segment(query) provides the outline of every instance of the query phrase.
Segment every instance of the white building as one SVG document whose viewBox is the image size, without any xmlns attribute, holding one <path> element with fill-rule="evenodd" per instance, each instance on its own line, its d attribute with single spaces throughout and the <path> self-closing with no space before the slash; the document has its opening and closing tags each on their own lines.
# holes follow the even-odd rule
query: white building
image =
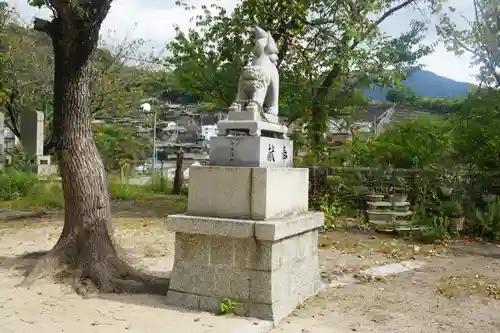
<svg viewBox="0 0 500 333">
<path fill-rule="evenodd" d="M 203 125 L 200 130 L 201 132 L 201 137 L 205 140 L 210 140 L 210 138 L 218 136 L 218 129 L 217 125 Z"/>
</svg>

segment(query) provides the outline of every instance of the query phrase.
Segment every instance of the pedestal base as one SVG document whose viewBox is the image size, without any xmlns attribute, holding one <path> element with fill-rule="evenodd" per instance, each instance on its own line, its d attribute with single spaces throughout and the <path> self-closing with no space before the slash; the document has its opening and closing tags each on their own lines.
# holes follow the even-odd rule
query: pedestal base
<svg viewBox="0 0 500 333">
<path fill-rule="evenodd" d="M 222 299 L 228 298 L 235 303 L 235 314 L 277 322 L 287 316 L 300 304 L 318 292 L 321 286 L 318 258 L 318 228 L 324 224 L 323 213 L 307 212 L 295 216 L 267 221 L 238 220 L 177 215 L 169 216 L 167 222 L 169 229 L 176 232 L 175 241 L 175 258 L 167 300 L 169 304 L 212 312 L 219 312 Z"/>
<path fill-rule="evenodd" d="M 230 111 L 227 119 L 221 121 L 217 124 L 220 136 L 224 136 L 228 135 L 230 131 L 243 131 L 252 136 L 272 136 L 281 138 L 285 138 L 288 128 L 278 122 L 278 117 L 270 114 L 264 114 L 263 118 L 257 107 L 250 110 L 242 111 Z"/>
<path fill-rule="evenodd" d="M 208 167 L 190 167 L 189 182 L 189 194 L 187 211 L 188 215 L 257 220 L 266 220 L 301 213 L 308 211 L 308 169 L 302 168 L 249 168 L 212 166 Z"/>
<path fill-rule="evenodd" d="M 293 141 L 290 140 L 258 136 L 236 136 L 234 137 L 215 137 L 210 139 L 210 165 L 219 166 L 248 167 L 293 167 Z"/>
</svg>

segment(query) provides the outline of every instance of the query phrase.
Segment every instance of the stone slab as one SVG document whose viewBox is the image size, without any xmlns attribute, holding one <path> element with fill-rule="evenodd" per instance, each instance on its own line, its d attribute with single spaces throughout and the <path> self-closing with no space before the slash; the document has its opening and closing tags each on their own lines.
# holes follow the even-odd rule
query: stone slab
<svg viewBox="0 0 500 333">
<path fill-rule="evenodd" d="M 290 140 L 258 136 L 221 136 L 210 139 L 210 165 L 217 166 L 252 167 L 293 167 L 293 141 Z"/>
<path fill-rule="evenodd" d="M 307 212 L 294 216 L 287 217 L 278 220 L 262 221 L 264 222 L 258 221 L 255 224 L 255 238 L 261 240 L 279 240 L 297 234 L 322 227 L 324 224 L 324 212 Z"/>
<path fill-rule="evenodd" d="M 389 264 L 387 265 L 370 268 L 359 272 L 359 274 L 363 275 L 367 275 L 375 277 L 384 277 L 394 275 L 413 270 L 423 267 L 425 264 L 424 262 L 416 261 L 401 261 L 403 262 Z"/>
<path fill-rule="evenodd" d="M 226 120 L 231 121 L 244 121 L 248 120 L 253 121 L 267 121 L 267 122 L 279 124 L 279 120 L 278 116 L 270 114 L 264 114 L 265 118 L 264 120 L 260 113 L 261 112 L 243 111 L 230 111 Z"/>
<path fill-rule="evenodd" d="M 284 136 L 288 132 L 288 128 L 286 126 L 276 123 L 258 120 L 222 120 L 217 124 L 219 132 L 219 136 L 226 136 L 231 130 L 240 131 L 247 131 L 249 135 L 254 136 L 260 136 L 263 131 L 280 134 Z"/>
<path fill-rule="evenodd" d="M 233 219 L 210 217 L 195 216 L 182 214 L 169 215 L 166 222 L 168 229 L 173 232 L 197 235 L 213 236 L 237 238 L 253 238 L 263 241 L 276 241 L 302 233 L 320 228 L 324 225 L 324 212 L 319 212 L 308 211 L 303 213 L 266 221 L 243 219 Z M 297 243 L 294 247 L 298 246 Z"/>
<path fill-rule="evenodd" d="M 304 168 L 243 168 L 239 167 L 201 166 L 190 168 L 188 205 L 187 210 L 187 215 L 239 219 L 267 220 L 308 212 L 308 169 Z"/>
<path fill-rule="evenodd" d="M 27 111 L 22 113 L 21 120 L 21 139 L 24 150 L 29 157 L 33 158 L 39 155 L 43 155 L 44 133 L 44 113 L 39 111 Z"/>
<path fill-rule="evenodd" d="M 255 225 L 255 221 L 239 219 L 240 220 L 197 216 L 181 214 L 176 214 L 174 215 L 169 215 L 166 222 L 168 229 L 174 232 L 178 232 L 192 234 L 196 234 L 237 238 L 248 238 L 254 236 Z"/>
</svg>

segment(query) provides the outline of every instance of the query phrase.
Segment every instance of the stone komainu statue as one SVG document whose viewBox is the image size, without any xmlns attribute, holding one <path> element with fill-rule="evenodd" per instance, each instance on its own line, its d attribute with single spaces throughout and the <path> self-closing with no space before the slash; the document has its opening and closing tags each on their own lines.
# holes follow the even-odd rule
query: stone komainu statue
<svg viewBox="0 0 500 333">
<path fill-rule="evenodd" d="M 255 36 L 255 45 L 253 51 L 254 56 L 250 63 L 243 68 L 239 78 L 237 98 L 231 109 L 239 111 L 253 111 L 256 107 L 259 112 L 264 112 L 271 115 L 278 116 L 279 75 L 276 65 L 278 59 L 277 54 L 277 46 L 271 34 L 257 26 L 254 28 Z"/>
</svg>

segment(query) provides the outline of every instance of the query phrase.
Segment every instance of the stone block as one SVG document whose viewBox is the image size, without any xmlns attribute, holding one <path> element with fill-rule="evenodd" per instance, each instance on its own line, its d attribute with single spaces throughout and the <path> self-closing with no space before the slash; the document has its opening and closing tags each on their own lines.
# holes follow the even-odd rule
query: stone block
<svg viewBox="0 0 500 333">
<path fill-rule="evenodd" d="M 312 256 L 310 257 L 291 264 L 287 265 L 289 273 L 289 283 L 290 293 L 298 295 L 304 287 L 311 286 L 316 281 L 320 279 L 318 268 L 319 266 L 318 256 Z"/>
<path fill-rule="evenodd" d="M 231 137 L 215 137 L 210 139 L 210 165 L 217 166 L 250 167 L 293 167 L 293 141 L 284 139 L 256 136 L 233 136 Z"/>
<path fill-rule="evenodd" d="M 166 303 L 172 305 L 190 309 L 199 309 L 200 301 L 200 297 L 194 294 L 181 292 L 173 290 L 168 290 L 166 297 Z"/>
<path fill-rule="evenodd" d="M 255 237 L 259 240 L 268 240 L 273 241 L 285 238 L 311 230 L 321 228 L 324 224 L 324 214 L 321 212 L 306 212 L 301 214 L 268 221 L 255 221 Z"/>
<path fill-rule="evenodd" d="M 246 238 L 253 237 L 254 233 L 254 226 L 255 222 L 250 220 L 241 220 L 208 217 L 194 216 L 182 214 L 177 214 L 173 215 L 169 215 L 166 222 L 167 226 L 170 231 L 182 233 L 224 237 L 237 238 Z"/>
<path fill-rule="evenodd" d="M 256 241 L 256 250 L 254 264 L 252 268 L 256 270 L 268 271 L 272 271 L 276 270 L 280 268 L 284 249 L 281 242 L 261 241 Z"/>
<path fill-rule="evenodd" d="M 252 182 L 253 186 L 252 195 L 252 218 L 258 220 L 265 220 L 273 218 L 277 218 L 288 215 L 302 213 L 308 211 L 308 190 L 309 186 L 308 169 L 302 168 L 254 168 L 252 174 Z"/>
<path fill-rule="evenodd" d="M 217 167 L 190 167 L 189 190 L 187 213 L 188 215 L 212 217 L 235 218 L 246 219 L 244 218 L 251 218 L 250 196 L 252 187 L 251 168 Z"/>
<path fill-rule="evenodd" d="M 295 307 L 319 291 L 320 283 L 318 250 L 310 247 L 317 245 L 318 230 L 324 216 L 320 213 L 308 212 L 288 217 L 268 221 L 234 220 L 230 223 L 253 223 L 255 232 L 243 239 L 240 232 L 227 232 L 227 223 L 228 219 L 216 218 L 212 220 L 226 220 L 225 224 L 212 223 L 213 226 L 226 225 L 224 234 L 234 234 L 239 237 L 219 236 L 220 231 L 210 231 L 206 228 L 188 229 L 189 233 L 176 232 L 176 249 L 174 265 L 171 275 L 170 290 L 167 295 L 168 303 L 219 313 L 220 302 L 225 298 L 233 300 L 237 303 L 236 314 L 277 322 L 291 313 Z M 211 235 L 194 233 L 200 230 Z M 257 235 L 265 236 L 260 240 Z"/>
<path fill-rule="evenodd" d="M 213 313 L 219 313 L 220 311 L 220 307 L 221 299 L 217 297 L 203 296 L 199 296 L 199 305 L 198 309 L 202 311 L 205 311 Z"/>
<path fill-rule="evenodd" d="M 317 251 L 317 244 L 318 232 L 317 228 L 312 230 L 308 231 L 298 237 L 297 256 L 298 259 L 302 259 L 313 255 L 313 253 Z M 314 241 L 316 237 L 316 242 Z"/>
<path fill-rule="evenodd" d="M 257 247 L 258 245 L 254 238 L 250 238 L 248 239 L 238 239 L 233 241 L 234 257 L 234 266 L 240 268 L 253 269 L 255 268 L 257 259 L 258 253 Z"/>
<path fill-rule="evenodd" d="M 251 303 L 249 307 L 249 316 L 257 318 L 264 320 L 269 320 L 277 323 L 287 316 L 293 312 L 298 304 L 296 302 L 294 297 L 289 300 L 283 301 L 279 301 L 271 304 L 261 303 Z"/>
<path fill-rule="evenodd" d="M 187 215 L 242 219 L 265 220 L 306 212 L 308 208 L 308 169 L 302 168 L 244 168 L 222 167 L 191 167 L 190 172 Z"/>
<path fill-rule="evenodd" d="M 215 287 L 213 295 L 222 298 L 228 298 L 238 300 L 248 300 L 250 297 L 250 271 L 245 269 L 236 269 L 233 267 L 226 267 L 220 266 L 214 268 L 215 276 Z"/>
<path fill-rule="evenodd" d="M 193 264 L 204 265 L 208 265 L 209 259 L 210 238 L 204 235 L 187 234 L 181 233 L 175 233 L 175 258 L 182 258 L 183 262 Z"/>
<path fill-rule="evenodd" d="M 298 250 L 299 238 L 303 236 L 303 234 L 300 234 L 295 237 L 288 237 L 278 240 L 278 242 L 280 249 L 280 266 L 287 265 L 290 263 L 296 263 L 298 256 Z"/>
<path fill-rule="evenodd" d="M 26 110 L 26 112 L 23 112 L 21 118 L 21 139 L 23 146 L 24 151 L 31 159 L 39 155 L 43 155 L 44 131 L 45 125 L 44 118 L 45 116 L 43 112 Z"/>
<path fill-rule="evenodd" d="M 290 294 L 290 272 L 287 268 L 283 267 L 274 271 L 253 271 L 251 276 L 250 295 L 250 301 L 257 303 L 266 303 L 270 304 L 279 301 L 288 299 Z"/>
<path fill-rule="evenodd" d="M 235 258 L 234 259 L 235 242 L 231 238 L 225 237 L 211 237 L 210 240 L 211 244 L 210 245 L 210 265 L 217 265 L 234 266 Z"/>
<path fill-rule="evenodd" d="M 280 134 L 284 136 L 288 132 L 288 128 L 284 125 L 277 123 L 259 120 L 221 120 L 217 125 L 220 136 L 226 136 L 229 132 L 234 131 L 240 131 L 245 133 L 251 136 L 260 136 L 266 133 L 266 132 Z"/>
<path fill-rule="evenodd" d="M 216 273 L 213 267 L 193 265 L 177 262 L 176 262 L 171 273 L 171 281 L 169 287 L 171 290 L 205 296 L 217 296 L 217 288 L 221 286 L 216 285 Z"/>
<path fill-rule="evenodd" d="M 269 114 L 265 114 L 265 119 L 263 119 L 261 114 L 259 111 L 255 112 L 243 111 L 245 112 L 237 111 L 230 111 L 227 116 L 227 120 L 232 121 L 266 121 L 266 120 L 271 123 L 279 124 L 279 117 L 276 115 Z"/>
</svg>

